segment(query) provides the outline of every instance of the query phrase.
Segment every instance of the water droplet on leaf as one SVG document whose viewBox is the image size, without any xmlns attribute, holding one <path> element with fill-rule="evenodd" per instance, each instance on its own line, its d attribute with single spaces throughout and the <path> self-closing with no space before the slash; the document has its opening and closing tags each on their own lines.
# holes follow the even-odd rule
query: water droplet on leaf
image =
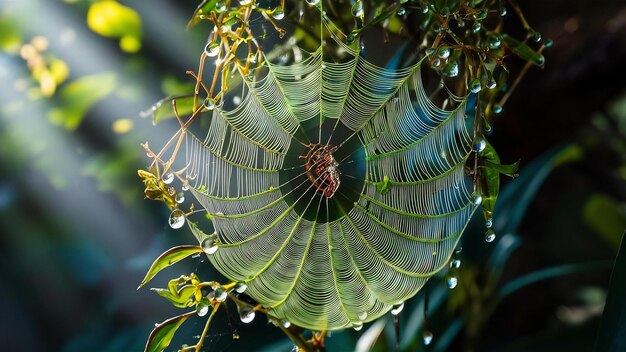
<svg viewBox="0 0 626 352">
<path fill-rule="evenodd" d="M 481 26 L 482 27 L 480 22 L 475 22 L 472 27 L 472 31 L 475 33 L 479 32 L 481 30 Z"/>
<path fill-rule="evenodd" d="M 482 197 L 480 193 L 477 193 L 473 194 L 473 203 L 476 205 L 480 205 L 482 202 Z"/>
<path fill-rule="evenodd" d="M 406 10 L 402 7 L 398 9 L 397 14 L 398 16 L 402 16 L 406 14 Z"/>
<path fill-rule="evenodd" d="M 475 148 L 478 153 L 480 153 L 485 150 L 487 144 L 486 140 L 483 139 L 479 139 L 476 143 Z"/>
<path fill-rule="evenodd" d="M 185 221 L 185 216 L 184 212 L 179 209 L 174 209 L 176 210 L 173 210 L 169 218 L 169 226 L 173 229 L 178 229 L 182 227 L 184 225 Z"/>
<path fill-rule="evenodd" d="M 362 4 L 360 0 L 357 0 L 354 4 L 351 9 L 352 15 L 355 17 L 363 17 L 364 13 Z"/>
<path fill-rule="evenodd" d="M 455 77 L 457 76 L 459 72 L 459 68 L 458 63 L 454 62 L 451 62 L 447 64 L 445 68 L 445 74 L 449 77 Z"/>
<path fill-rule="evenodd" d="M 438 56 L 442 59 L 447 59 L 449 57 L 450 53 L 450 49 L 448 48 L 443 48 L 439 50 Z"/>
<path fill-rule="evenodd" d="M 477 78 L 477 79 L 472 80 L 470 83 L 470 91 L 473 93 L 477 93 L 481 91 L 482 87 L 480 79 Z"/>
</svg>

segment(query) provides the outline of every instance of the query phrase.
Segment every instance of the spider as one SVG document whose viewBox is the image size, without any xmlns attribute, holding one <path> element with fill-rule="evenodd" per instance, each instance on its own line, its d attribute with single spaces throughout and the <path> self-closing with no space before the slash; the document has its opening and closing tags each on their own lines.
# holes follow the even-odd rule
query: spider
<svg viewBox="0 0 626 352">
<path fill-rule="evenodd" d="M 331 154 L 338 148 L 336 146 L 317 144 L 308 144 L 304 146 L 310 149 L 305 156 L 300 156 L 300 158 L 305 158 L 306 162 L 305 166 L 307 176 L 317 190 L 321 191 L 326 198 L 331 198 L 339 188 L 340 182 L 340 177 L 339 164 Z"/>
</svg>

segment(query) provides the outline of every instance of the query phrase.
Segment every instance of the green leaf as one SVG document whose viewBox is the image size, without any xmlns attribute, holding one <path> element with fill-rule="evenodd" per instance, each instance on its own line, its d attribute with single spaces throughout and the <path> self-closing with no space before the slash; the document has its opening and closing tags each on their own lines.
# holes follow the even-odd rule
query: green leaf
<svg viewBox="0 0 626 352">
<path fill-rule="evenodd" d="M 521 159 L 512 164 L 504 165 L 492 162 L 488 160 L 484 160 L 481 167 L 493 170 L 510 177 L 518 177 L 517 173 Z"/>
<path fill-rule="evenodd" d="M 502 37 L 504 45 L 508 47 L 512 52 L 521 58 L 525 60 L 530 61 L 536 65 L 541 66 L 544 64 L 545 60 L 544 56 L 531 48 L 526 44 L 506 34 L 503 34 Z"/>
<path fill-rule="evenodd" d="M 187 25 L 188 29 L 196 25 L 200 20 L 200 15 L 205 15 L 209 13 L 214 10 L 217 0 L 203 0 L 197 7 Z"/>
<path fill-rule="evenodd" d="M 144 352 L 160 352 L 168 347 L 176 331 L 187 318 L 195 314 L 195 310 L 169 319 L 163 322 L 153 329 L 147 342 Z"/>
<path fill-rule="evenodd" d="M 67 129 L 71 131 L 76 129 L 80 124 L 91 107 L 111 94 L 114 90 L 116 86 L 117 78 L 114 73 L 102 73 L 94 75 L 82 77 L 64 86 L 60 93 L 61 107 L 55 108 L 50 110 L 49 115 L 50 120 L 54 123 L 62 125 Z"/>
<path fill-rule="evenodd" d="M 153 124 L 156 124 L 164 120 L 167 120 L 175 117 L 176 115 L 174 111 L 172 101 L 176 99 L 176 106 L 179 116 L 183 116 L 190 115 L 193 111 L 193 107 L 194 99 L 193 95 L 181 95 L 177 96 L 169 96 L 160 100 L 149 109 L 141 113 L 142 117 L 152 116 Z"/>
<path fill-rule="evenodd" d="M 620 204 L 610 196 L 599 194 L 594 194 L 586 201 L 583 210 L 583 217 L 587 225 L 591 228 L 605 240 L 615 248 L 619 248 L 621 232 L 626 228 L 626 218 L 620 210 Z"/>
<path fill-rule="evenodd" d="M 192 302 L 195 294 L 197 290 L 197 287 L 193 285 L 184 285 L 181 289 L 177 291 L 165 289 L 157 288 L 153 288 L 152 290 L 172 303 L 176 307 L 181 308 L 185 308 L 191 305 L 190 302 Z M 178 278 L 170 281 L 170 288 L 173 282 L 175 285 L 178 281 Z"/>
<path fill-rule="evenodd" d="M 138 288 L 139 289 L 152 279 L 155 275 L 163 269 L 185 258 L 194 254 L 203 252 L 202 248 L 198 246 L 185 245 L 172 248 L 168 250 L 159 256 L 153 263 Z"/>
<path fill-rule="evenodd" d="M 481 186 L 482 206 L 485 219 L 491 218 L 499 192 L 500 184 L 500 171 L 492 167 L 487 168 L 483 168 L 479 174 Z M 491 165 L 500 165 L 500 159 L 494 147 L 488 142 L 486 142 L 486 146 L 480 154 L 480 157 L 483 163 L 488 163 Z"/>
<path fill-rule="evenodd" d="M 602 352 L 609 351 L 613 352 L 626 351 L 626 306 L 623 302 L 626 295 L 626 232 L 622 238 L 619 251 L 616 258 L 611 276 L 608 294 L 600 327 L 596 343 L 595 351 Z"/>
</svg>

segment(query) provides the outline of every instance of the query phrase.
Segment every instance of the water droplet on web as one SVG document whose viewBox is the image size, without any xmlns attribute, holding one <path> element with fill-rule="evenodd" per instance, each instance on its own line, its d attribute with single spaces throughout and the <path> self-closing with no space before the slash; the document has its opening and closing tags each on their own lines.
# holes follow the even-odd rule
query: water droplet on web
<svg viewBox="0 0 626 352">
<path fill-rule="evenodd" d="M 176 210 L 173 210 L 169 218 L 168 223 L 169 221 L 169 226 L 173 229 L 178 229 L 182 227 L 184 225 L 185 221 L 185 216 L 184 212 L 179 209 L 174 209 Z"/>
<path fill-rule="evenodd" d="M 234 96 L 233 98 L 233 102 L 235 105 L 239 105 L 241 102 L 241 97 L 239 96 Z"/>
<path fill-rule="evenodd" d="M 214 236 L 209 236 L 202 241 L 201 246 L 203 250 L 206 254 L 213 254 L 218 250 L 219 246 L 218 247 L 219 242 L 217 240 Z"/>
<path fill-rule="evenodd" d="M 499 9 L 499 15 L 502 16 L 506 16 L 507 12 L 507 10 L 505 6 L 503 6 L 503 7 Z"/>
<path fill-rule="evenodd" d="M 255 317 L 255 311 L 250 307 L 246 306 L 240 309 L 240 320 L 244 323 L 249 323 L 253 321 Z"/>
<path fill-rule="evenodd" d="M 185 199 L 185 196 L 183 192 L 180 192 L 176 194 L 175 201 L 179 204 L 183 203 Z"/>
<path fill-rule="evenodd" d="M 227 292 L 220 286 L 214 288 L 214 297 L 218 302 L 222 302 L 226 300 L 227 296 Z"/>
<path fill-rule="evenodd" d="M 530 33 L 530 38 L 535 42 L 540 42 L 542 38 L 542 36 L 539 32 L 535 31 Z"/>
<path fill-rule="evenodd" d="M 361 17 L 364 15 L 363 8 L 362 4 L 360 0 L 357 0 L 354 4 L 351 9 L 352 15 L 355 17 Z"/>
<path fill-rule="evenodd" d="M 489 80 L 487 84 L 487 88 L 492 89 L 496 87 L 497 85 L 496 81 L 494 79 L 490 79 L 492 80 Z"/>
<path fill-rule="evenodd" d="M 280 323 L 282 327 L 286 329 L 290 327 L 291 326 L 291 322 L 286 320 L 281 320 Z"/>
<path fill-rule="evenodd" d="M 459 259 L 454 259 L 450 261 L 450 268 L 452 269 L 456 269 L 460 268 L 461 262 Z"/>
<path fill-rule="evenodd" d="M 470 82 L 470 91 L 473 93 L 477 93 L 481 91 L 482 87 L 480 79 L 475 79 Z"/>
<path fill-rule="evenodd" d="M 482 200 L 482 195 L 479 193 L 475 193 L 473 196 L 473 201 L 472 199 L 473 204 L 478 205 L 480 205 L 481 204 L 483 199 Z"/>
<path fill-rule="evenodd" d="M 215 5 L 215 11 L 219 13 L 224 12 L 227 8 L 225 2 L 226 1 L 218 1 Z"/>
<path fill-rule="evenodd" d="M 494 38 L 490 41 L 489 46 L 492 49 L 496 49 L 500 47 L 501 45 L 501 41 L 498 37 Z"/>
<path fill-rule="evenodd" d="M 363 311 L 364 312 L 360 312 L 357 316 L 359 320 L 364 321 L 367 317 L 368 316 L 367 312 Z"/>
<path fill-rule="evenodd" d="M 196 306 L 196 314 L 201 317 L 205 316 L 209 311 L 210 306 L 205 302 L 202 300 L 198 302 Z"/>
<path fill-rule="evenodd" d="M 423 343 L 427 346 L 431 344 L 434 336 L 433 337 L 433 333 L 427 330 L 424 330 L 422 335 Z"/>
<path fill-rule="evenodd" d="M 154 324 L 155 328 L 156 328 L 160 326 L 160 323 L 156 323 Z"/>
<path fill-rule="evenodd" d="M 363 327 L 363 322 L 361 321 L 354 321 L 356 322 L 352 322 L 352 326 L 355 331 L 360 331 Z"/>
<path fill-rule="evenodd" d="M 475 146 L 475 150 L 479 153 L 480 153 L 485 150 L 487 144 L 486 140 L 482 139 L 480 139 L 476 142 Z"/>
<path fill-rule="evenodd" d="M 554 42 L 550 39 L 548 39 L 544 42 L 544 46 L 547 48 L 548 48 L 552 47 L 553 43 Z"/>
<path fill-rule="evenodd" d="M 448 48 L 443 48 L 439 50 L 438 56 L 442 59 L 447 59 L 449 57 L 450 53 L 450 49 Z"/>
<path fill-rule="evenodd" d="M 485 234 L 485 241 L 489 243 L 493 242 L 495 240 L 496 236 L 495 232 L 492 229 L 488 229 Z"/>
<path fill-rule="evenodd" d="M 433 61 L 433 66 L 435 66 L 435 67 L 440 65 L 441 64 L 441 60 L 439 58 L 435 58 Z"/>
<path fill-rule="evenodd" d="M 429 8 L 428 6 L 424 6 L 421 8 L 421 12 L 424 14 L 425 14 L 429 12 Z"/>
<path fill-rule="evenodd" d="M 452 62 L 447 65 L 446 64 L 445 73 L 448 77 L 455 77 L 457 76 L 459 72 L 459 68 L 458 63 L 454 62 Z"/>
<path fill-rule="evenodd" d="M 278 7 L 274 9 L 272 13 L 272 17 L 277 20 L 280 20 L 284 18 L 284 12 L 283 8 L 279 7 Z"/>
<path fill-rule="evenodd" d="M 454 275 L 450 274 L 447 278 L 447 284 L 450 289 L 454 289 L 458 284 L 458 278 Z"/>
<path fill-rule="evenodd" d="M 220 51 L 220 46 L 218 43 L 214 42 L 209 42 L 205 47 L 204 52 L 205 50 L 206 55 L 210 57 L 214 57 L 218 55 Z"/>
<path fill-rule="evenodd" d="M 482 27 L 480 22 L 475 22 L 472 27 L 472 31 L 475 33 L 479 32 L 481 30 L 481 26 Z"/>
<path fill-rule="evenodd" d="M 485 225 L 487 228 L 491 228 L 493 225 L 493 220 L 492 218 L 488 218 L 487 220 L 486 218 Z"/>
<path fill-rule="evenodd" d="M 174 174 L 172 172 L 168 172 L 164 174 L 163 173 L 161 180 L 162 178 L 163 183 L 167 184 L 171 184 L 173 182 L 174 178 Z"/>
<path fill-rule="evenodd" d="M 404 306 L 404 302 L 400 302 L 392 306 L 392 307 L 391 311 L 390 311 L 392 315 L 397 315 L 403 310 Z"/>
<path fill-rule="evenodd" d="M 215 107 L 215 101 L 212 99 L 208 98 L 204 100 L 203 105 L 206 110 L 213 110 Z"/>
<path fill-rule="evenodd" d="M 402 16 L 406 14 L 406 10 L 402 7 L 398 9 L 397 14 L 398 16 Z"/>
<path fill-rule="evenodd" d="M 307 3 L 314 6 L 318 4 L 320 0 L 306 0 Z"/>
<path fill-rule="evenodd" d="M 493 109 L 493 110 L 495 114 L 499 114 L 501 113 L 503 109 L 501 105 L 499 104 L 494 104 Z"/>
<path fill-rule="evenodd" d="M 242 293 L 246 291 L 247 287 L 247 285 L 243 282 L 238 282 L 235 286 L 234 290 L 238 293 Z"/>
</svg>

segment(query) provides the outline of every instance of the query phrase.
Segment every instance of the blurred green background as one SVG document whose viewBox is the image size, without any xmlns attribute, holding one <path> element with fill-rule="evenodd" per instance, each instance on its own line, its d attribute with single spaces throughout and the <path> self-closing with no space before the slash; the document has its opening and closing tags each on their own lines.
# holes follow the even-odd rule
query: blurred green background
<svg viewBox="0 0 626 352">
<path fill-rule="evenodd" d="M 70 0 L 1 0 L 0 7 L 0 213 L 1 230 L 0 245 L 0 346 L 7 351 L 141 351 L 154 324 L 181 312 L 147 289 L 135 290 L 153 259 L 169 247 L 194 241 L 189 231 L 172 231 L 167 225 L 168 211 L 162 204 L 143 200 L 143 187 L 135 172 L 149 162 L 139 144 L 148 141 L 158 147 L 176 130 L 175 120 L 153 128 L 151 120 L 139 114 L 164 96 L 188 92 L 192 84 L 184 72 L 195 67 L 210 28 L 184 29 L 198 0 L 108 1 Z M 495 122 L 491 140 L 505 163 L 523 159 L 519 179 L 505 181 L 494 219 L 495 243 L 484 243 L 484 227 L 479 218 L 464 234 L 464 250 L 455 256 L 462 261 L 457 289 L 448 291 L 442 276 L 429 283 L 430 329 L 436 336 L 428 350 L 503 351 L 588 351 L 593 346 L 606 296 L 611 269 L 626 223 L 626 32 L 626 6 L 621 0 L 583 1 L 552 0 L 545 2 L 519 1 L 530 23 L 547 38 L 553 38 L 555 45 L 545 52 L 545 69 L 532 68 Z M 253 324 L 243 325 L 232 313 L 220 315 L 208 336 L 206 351 L 273 350 L 290 351 L 291 345 L 278 330 L 259 316 Z M 359 331 L 337 332 L 326 340 L 330 352 L 359 348 L 384 351 L 393 345 L 393 327 L 385 320 Z M 404 350 L 421 349 L 421 330 L 424 295 L 420 293 L 405 309 L 400 318 L 401 344 Z M 192 271 L 219 278 L 206 262 L 199 258 L 186 260 L 155 279 L 154 286 L 165 286 L 168 279 Z M 178 346 L 201 332 L 202 321 L 190 321 L 175 342 Z M 379 336 L 369 345 L 363 336 Z"/>
</svg>

